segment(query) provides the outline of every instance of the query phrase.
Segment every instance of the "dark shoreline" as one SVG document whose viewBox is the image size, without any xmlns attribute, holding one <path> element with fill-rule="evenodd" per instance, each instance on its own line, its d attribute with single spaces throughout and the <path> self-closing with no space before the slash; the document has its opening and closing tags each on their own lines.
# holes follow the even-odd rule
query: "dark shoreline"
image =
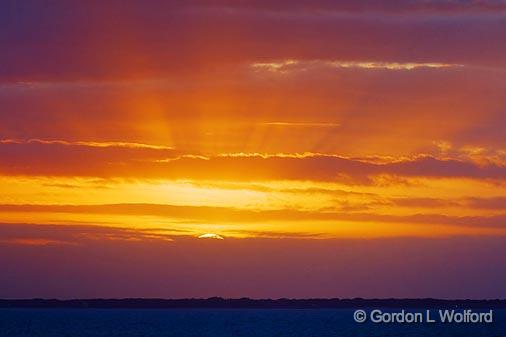
<svg viewBox="0 0 506 337">
<path fill-rule="evenodd" d="M 0 300 L 0 308 L 69 308 L 122 309 L 148 309 L 193 308 L 232 309 L 321 309 L 372 308 L 376 307 L 389 308 L 453 308 L 470 309 L 474 308 L 493 309 L 506 308 L 506 300 L 453 300 L 431 299 L 363 299 L 359 298 L 351 299 L 251 299 L 247 298 L 233 299 L 226 299 L 216 297 L 205 299 L 101 299 L 78 299 L 68 300 L 46 299 L 30 299 Z"/>
</svg>

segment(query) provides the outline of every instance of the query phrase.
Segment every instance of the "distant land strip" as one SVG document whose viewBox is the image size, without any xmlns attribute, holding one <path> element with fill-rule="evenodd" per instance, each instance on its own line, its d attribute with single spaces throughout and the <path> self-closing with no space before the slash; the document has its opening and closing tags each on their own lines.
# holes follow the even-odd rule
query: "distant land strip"
<svg viewBox="0 0 506 337">
<path fill-rule="evenodd" d="M 506 299 L 486 300 L 449 300 L 428 298 L 424 299 L 364 299 L 360 298 L 348 299 L 284 299 L 252 299 L 248 298 L 228 299 L 217 297 L 203 299 L 145 299 L 141 298 L 111 299 L 73 299 L 69 300 L 47 299 L 6 299 L 0 300 L 0 308 L 75 308 L 116 309 L 114 308 L 147 309 L 206 308 L 219 309 L 301 309 L 372 308 L 376 307 L 389 308 L 459 308 L 463 309 L 474 308 L 492 309 L 497 308 L 506 308 Z"/>
</svg>

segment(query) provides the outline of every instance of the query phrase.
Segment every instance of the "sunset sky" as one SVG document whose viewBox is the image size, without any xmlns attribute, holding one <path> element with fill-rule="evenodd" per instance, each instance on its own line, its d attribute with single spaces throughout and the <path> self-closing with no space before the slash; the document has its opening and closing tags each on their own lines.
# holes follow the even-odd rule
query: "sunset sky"
<svg viewBox="0 0 506 337">
<path fill-rule="evenodd" d="M 3 0 L 0 6 L 0 298 L 55 297 L 61 298 L 94 297 L 395 297 L 506 298 L 506 2 L 499 0 L 403 1 L 399 0 L 185 1 L 123 1 Z"/>
</svg>

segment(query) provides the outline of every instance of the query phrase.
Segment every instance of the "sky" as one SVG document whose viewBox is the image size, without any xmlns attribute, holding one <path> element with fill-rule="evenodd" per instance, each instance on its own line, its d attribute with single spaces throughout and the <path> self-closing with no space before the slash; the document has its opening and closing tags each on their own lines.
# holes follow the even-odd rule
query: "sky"
<svg viewBox="0 0 506 337">
<path fill-rule="evenodd" d="M 251 297 L 255 298 L 370 297 L 506 298 L 506 131 L 506 2 L 501 0 L 400 0 L 184 1 L 121 1 L 5 0 L 0 3 L 0 263 L 0 298 L 191 297 Z"/>
</svg>

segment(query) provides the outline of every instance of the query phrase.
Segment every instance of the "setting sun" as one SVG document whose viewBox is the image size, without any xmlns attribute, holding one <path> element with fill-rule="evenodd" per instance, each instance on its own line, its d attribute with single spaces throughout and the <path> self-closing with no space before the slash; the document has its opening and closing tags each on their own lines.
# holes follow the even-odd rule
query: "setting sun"
<svg viewBox="0 0 506 337">
<path fill-rule="evenodd" d="M 198 238 L 203 239 L 216 239 L 223 240 L 224 238 L 217 234 L 211 233 L 206 233 L 208 234 L 203 234 L 199 236 L 198 237 Z"/>
</svg>

